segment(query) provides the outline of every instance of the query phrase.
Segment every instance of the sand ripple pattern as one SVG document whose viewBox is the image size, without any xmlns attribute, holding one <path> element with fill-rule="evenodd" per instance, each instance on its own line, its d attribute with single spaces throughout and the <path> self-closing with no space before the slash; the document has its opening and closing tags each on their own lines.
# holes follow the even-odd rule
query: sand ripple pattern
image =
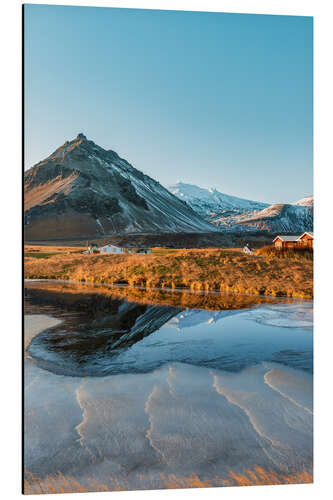
<svg viewBox="0 0 333 500">
<path fill-rule="evenodd" d="M 25 464 L 28 473 L 51 475 L 57 472 L 75 477 L 79 482 L 88 477 L 105 484 L 111 476 L 126 478 L 129 488 L 140 488 L 140 476 L 149 474 L 153 485 L 161 474 L 196 475 L 202 480 L 227 476 L 229 469 L 237 472 L 257 465 L 266 469 L 271 468 L 278 472 L 301 471 L 312 464 L 312 376 L 272 363 L 264 363 L 237 373 L 231 373 L 178 363 L 173 363 L 147 374 L 118 375 L 99 378 L 87 377 L 83 379 L 53 375 L 28 362 L 26 382 L 26 435 Z"/>
</svg>

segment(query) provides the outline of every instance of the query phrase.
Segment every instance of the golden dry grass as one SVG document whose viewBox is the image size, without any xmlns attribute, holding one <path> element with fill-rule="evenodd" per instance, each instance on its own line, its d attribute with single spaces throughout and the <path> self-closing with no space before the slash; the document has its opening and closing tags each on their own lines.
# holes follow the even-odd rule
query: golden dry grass
<svg viewBox="0 0 333 500">
<path fill-rule="evenodd" d="M 81 252 L 87 248 L 84 246 L 60 246 L 56 245 L 56 246 L 52 245 L 52 246 L 47 245 L 43 246 L 39 245 L 25 245 L 24 249 L 25 253 L 58 253 L 62 254 L 67 253 L 74 253 Z"/>
<path fill-rule="evenodd" d="M 262 247 L 255 251 L 256 255 L 267 256 L 273 258 L 297 260 L 304 260 L 304 259 L 313 261 L 313 249 L 304 247 L 297 247 L 293 249 L 278 249 L 273 245 L 269 245 Z"/>
<path fill-rule="evenodd" d="M 179 250 L 164 254 L 134 255 L 85 255 L 78 253 L 53 255 L 45 259 L 41 258 L 25 257 L 25 278 L 35 278 L 70 280 L 89 283 L 127 284 L 131 286 L 167 288 L 189 288 L 193 290 L 219 291 L 236 294 L 243 293 L 258 295 L 313 298 L 313 267 L 311 261 L 289 258 L 277 258 L 273 256 L 250 256 L 237 252 L 231 252 L 215 249 L 191 249 L 189 250 Z"/>
<path fill-rule="evenodd" d="M 256 465 L 253 470 L 245 470 L 241 473 L 235 473 L 230 469 L 225 478 L 221 477 L 215 477 L 214 479 L 204 480 L 200 478 L 197 474 L 187 477 L 180 477 L 173 474 L 168 475 L 160 474 L 155 478 L 150 475 L 137 475 L 137 479 L 140 483 L 140 489 L 144 490 L 151 489 L 169 489 L 202 488 L 236 486 L 282 485 L 285 484 L 308 484 L 313 482 L 313 478 L 312 473 L 305 470 L 299 472 L 279 474 L 271 470 L 266 470 Z M 127 491 L 132 489 L 126 481 L 112 477 L 104 484 L 93 478 L 88 478 L 78 481 L 71 477 L 58 473 L 54 476 L 39 477 L 30 473 L 26 473 L 24 483 L 24 493 L 29 494 L 68 493 L 114 491 Z"/>
</svg>

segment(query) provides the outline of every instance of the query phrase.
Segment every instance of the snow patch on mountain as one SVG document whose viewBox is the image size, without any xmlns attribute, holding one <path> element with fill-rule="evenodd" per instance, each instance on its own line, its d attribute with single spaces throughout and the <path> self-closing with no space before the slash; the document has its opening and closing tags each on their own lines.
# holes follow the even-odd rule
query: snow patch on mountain
<svg viewBox="0 0 333 500">
<path fill-rule="evenodd" d="M 313 214 L 312 207 L 284 204 L 274 204 L 258 212 L 246 213 L 233 217 L 223 218 L 218 221 L 221 228 L 236 230 L 237 226 L 239 230 L 250 231 L 265 231 L 277 233 L 300 233 L 313 230 Z"/>
<path fill-rule="evenodd" d="M 314 203 L 314 196 L 312 195 L 313 196 L 308 196 L 301 199 L 294 203 L 294 205 L 305 206 L 313 207 Z"/>
<path fill-rule="evenodd" d="M 176 184 L 167 186 L 170 192 L 187 203 L 189 205 L 202 216 L 211 221 L 218 215 L 235 215 L 248 211 L 261 210 L 268 206 L 268 203 L 258 202 L 229 195 L 220 192 L 214 188 L 202 188 L 195 185 L 179 182 Z"/>
<path fill-rule="evenodd" d="M 274 204 L 270 205 L 266 203 L 240 198 L 222 193 L 213 188 L 206 189 L 193 185 L 180 182 L 167 187 L 173 194 L 184 201 L 209 222 L 220 230 L 227 231 L 255 231 L 278 232 L 301 232 L 313 230 L 313 196 L 306 197 L 293 204 Z"/>
</svg>

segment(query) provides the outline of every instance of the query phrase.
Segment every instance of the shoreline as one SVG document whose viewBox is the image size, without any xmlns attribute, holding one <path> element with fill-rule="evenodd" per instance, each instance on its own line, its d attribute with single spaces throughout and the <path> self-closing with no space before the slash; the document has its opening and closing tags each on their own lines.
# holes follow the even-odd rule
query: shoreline
<svg viewBox="0 0 333 500">
<path fill-rule="evenodd" d="M 177 294 L 187 293 L 193 295 L 201 296 L 212 295 L 219 296 L 240 297 L 238 296 L 272 299 L 272 301 L 287 298 L 288 300 L 297 302 L 299 300 L 312 302 L 314 298 L 293 297 L 266 295 L 254 294 L 244 292 L 240 293 L 235 293 L 231 291 L 225 292 L 222 290 L 204 290 L 189 288 L 179 288 L 157 287 L 150 287 L 117 283 L 110 283 L 90 282 L 74 280 L 68 280 L 49 278 L 24 278 L 24 283 L 59 283 L 106 288 L 114 290 L 135 290 L 151 292 L 151 291 L 162 292 L 169 292 Z"/>
<path fill-rule="evenodd" d="M 27 355 L 27 349 L 30 343 L 33 338 L 44 330 L 56 326 L 62 322 L 62 321 L 50 315 L 42 314 L 36 314 L 24 313 L 24 343 L 25 359 Z"/>
<path fill-rule="evenodd" d="M 133 287 L 126 285 L 102 284 L 89 283 L 67 280 L 58 280 L 25 280 L 25 288 L 34 295 L 46 298 L 54 304 L 71 303 L 75 300 L 79 300 L 89 311 L 89 307 L 96 307 L 97 301 L 99 304 L 98 308 L 104 308 L 108 310 L 108 304 L 105 300 L 119 299 L 135 304 L 139 304 L 164 307 L 171 307 L 181 309 L 222 311 L 223 310 L 244 310 L 264 305 L 285 304 L 312 303 L 312 299 L 264 296 L 258 295 L 225 293 L 218 291 L 198 291 L 177 289 Z M 99 301 L 98 297 L 103 298 L 103 303 Z"/>
</svg>

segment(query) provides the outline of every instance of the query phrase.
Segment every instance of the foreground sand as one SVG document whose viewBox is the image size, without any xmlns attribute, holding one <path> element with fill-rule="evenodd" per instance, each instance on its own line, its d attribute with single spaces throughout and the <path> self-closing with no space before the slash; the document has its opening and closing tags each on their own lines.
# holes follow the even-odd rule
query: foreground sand
<svg viewBox="0 0 333 500">
<path fill-rule="evenodd" d="M 25 370 L 25 493 L 43 493 L 185 487 L 200 487 L 252 484 L 274 484 L 312 481 L 312 376 L 274 363 L 263 363 L 236 373 L 231 373 L 178 363 L 171 363 L 150 373 L 118 375 L 103 377 L 68 377 L 54 374 L 40 368 L 26 355 Z M 43 329 L 59 322 L 45 315 L 26 316 L 26 342 Z"/>
</svg>

